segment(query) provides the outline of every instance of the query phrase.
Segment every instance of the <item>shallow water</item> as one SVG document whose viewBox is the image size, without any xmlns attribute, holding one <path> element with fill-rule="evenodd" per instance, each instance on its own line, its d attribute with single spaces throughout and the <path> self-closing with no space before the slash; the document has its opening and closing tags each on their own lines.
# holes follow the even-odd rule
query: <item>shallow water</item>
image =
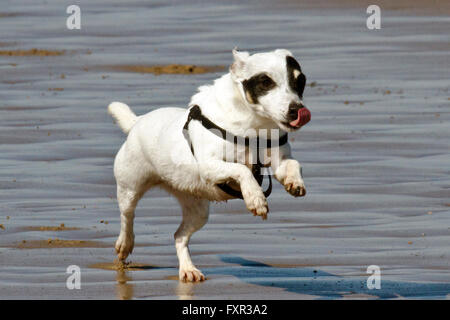
<svg viewBox="0 0 450 320">
<path fill-rule="evenodd" d="M 161 299 L 196 298 L 238 299 L 245 298 L 289 299 L 340 298 L 446 298 L 450 292 L 450 100 L 449 16 L 426 13 L 382 10 L 382 30 L 367 30 L 365 7 L 332 5 L 308 6 L 285 0 L 273 6 L 270 2 L 206 1 L 185 2 L 109 1 L 81 1 L 82 29 L 78 31 L 65 29 L 65 9 L 71 2 L 50 0 L 43 3 L 31 1 L 10 1 L 0 10 L 0 50 L 24 50 L 29 49 L 66 50 L 62 56 L 0 56 L 0 225 L 0 298 L 37 299 L 86 298 L 109 299 L 154 298 Z M 312 121 L 302 130 L 291 135 L 294 156 L 301 162 L 309 195 L 300 199 L 291 198 L 278 184 L 269 199 L 270 217 L 264 222 L 248 213 L 240 200 L 213 205 L 209 223 L 191 239 L 193 260 L 210 280 L 200 284 L 182 284 L 175 280 L 177 263 L 172 235 L 181 219 L 177 203 L 160 190 L 152 190 L 139 204 L 136 214 L 136 246 L 130 259 L 144 267 L 122 271 L 111 270 L 114 255 L 113 244 L 120 228 L 112 167 L 114 156 L 125 138 L 106 113 L 106 105 L 113 100 L 126 102 L 138 115 L 163 106 L 185 106 L 198 86 L 215 80 L 222 72 L 190 75 L 158 75 L 116 71 L 110 66 L 175 64 L 229 65 L 233 46 L 254 52 L 286 47 L 298 57 L 310 85 L 305 90 L 305 102 L 312 113 Z M 61 240 L 81 240 L 98 246 L 29 248 L 34 244 L 57 238 Z M 382 273 L 382 290 L 368 290 L 365 285 L 367 266 L 379 265 Z M 66 290 L 67 266 L 79 265 L 82 273 L 82 290 Z M 61 231 L 28 227 L 59 226 L 62 222 L 69 229 Z"/>
</svg>

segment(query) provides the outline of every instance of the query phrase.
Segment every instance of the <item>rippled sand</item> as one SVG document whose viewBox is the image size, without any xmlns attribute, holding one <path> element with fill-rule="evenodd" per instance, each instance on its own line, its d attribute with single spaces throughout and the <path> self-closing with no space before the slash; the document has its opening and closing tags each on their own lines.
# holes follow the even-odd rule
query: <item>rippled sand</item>
<svg viewBox="0 0 450 320">
<path fill-rule="evenodd" d="M 198 299 L 435 298 L 449 298 L 450 288 L 450 147 L 450 79 L 448 2 L 399 1 L 395 7 L 382 0 L 382 30 L 371 31 L 366 28 L 366 5 L 356 1 L 328 2 L 280 1 L 275 5 L 268 1 L 235 2 L 153 3 L 138 0 L 129 2 L 81 1 L 82 30 L 66 30 L 64 9 L 59 1 L 51 0 L 41 5 L 13 3 L 0 9 L 0 87 L 0 299 L 190 299 Z M 310 83 L 305 90 L 305 102 L 312 113 L 312 122 L 290 137 L 295 157 L 301 161 L 309 195 L 301 199 L 291 198 L 278 184 L 269 199 L 270 215 L 265 223 L 247 212 L 242 200 L 213 205 L 209 223 L 192 238 L 191 251 L 195 262 L 209 280 L 199 284 L 179 283 L 173 236 L 181 217 L 176 201 L 159 190 L 152 190 L 139 204 L 136 214 L 136 245 L 128 266 L 116 267 L 113 245 L 120 228 L 112 168 L 114 156 L 125 138 L 105 111 L 109 101 L 126 101 L 139 115 L 159 107 L 185 106 L 198 86 L 212 81 L 226 71 L 234 46 L 256 52 L 282 47 L 290 49 L 299 59 Z M 65 286 L 68 265 L 81 267 L 82 290 L 68 290 Z M 382 273 L 382 290 L 369 290 L 366 286 L 368 265 L 379 265 Z M 178 66 L 178 72 L 161 72 L 160 66 Z"/>
</svg>

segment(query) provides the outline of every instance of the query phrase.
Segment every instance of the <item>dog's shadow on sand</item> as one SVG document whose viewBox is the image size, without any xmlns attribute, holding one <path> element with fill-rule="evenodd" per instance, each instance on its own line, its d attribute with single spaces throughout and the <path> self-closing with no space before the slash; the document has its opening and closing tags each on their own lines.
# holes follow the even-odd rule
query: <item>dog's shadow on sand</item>
<svg viewBox="0 0 450 320">
<path fill-rule="evenodd" d="M 384 280 L 381 274 L 381 289 L 369 289 L 367 286 L 367 278 L 371 275 L 356 277 L 342 277 L 313 268 L 303 267 L 295 267 L 285 268 L 275 267 L 262 263 L 235 256 L 224 255 L 219 257 L 222 262 L 234 264 L 234 266 L 204 269 L 206 275 L 230 275 L 236 277 L 243 282 L 266 287 L 281 288 L 286 291 L 300 294 L 309 295 L 321 299 L 352 298 L 380 298 L 384 299 L 403 298 L 440 299 L 445 298 L 450 292 L 450 283 L 438 283 L 400 282 L 388 280 Z"/>
<path fill-rule="evenodd" d="M 209 279 L 208 284 L 216 278 L 223 278 L 223 276 L 232 276 L 245 283 L 263 287 L 283 289 L 288 292 L 309 296 L 318 299 L 365 298 L 374 298 L 391 299 L 395 298 L 418 299 L 445 299 L 450 293 L 450 283 L 416 282 L 409 282 L 384 280 L 381 273 L 381 289 L 368 289 L 367 280 L 370 275 L 350 276 L 340 276 L 310 267 L 277 267 L 231 255 L 219 255 L 220 261 L 230 265 L 221 267 L 203 268 L 204 273 Z M 126 271 L 140 270 L 167 269 L 162 267 L 140 265 L 136 266 L 129 266 L 127 270 L 117 270 L 117 293 L 119 299 L 132 299 L 134 295 L 134 290 L 131 277 Z M 178 282 L 174 294 L 180 299 L 195 299 L 197 289 L 203 283 L 187 283 L 179 282 L 177 276 L 168 278 Z"/>
</svg>

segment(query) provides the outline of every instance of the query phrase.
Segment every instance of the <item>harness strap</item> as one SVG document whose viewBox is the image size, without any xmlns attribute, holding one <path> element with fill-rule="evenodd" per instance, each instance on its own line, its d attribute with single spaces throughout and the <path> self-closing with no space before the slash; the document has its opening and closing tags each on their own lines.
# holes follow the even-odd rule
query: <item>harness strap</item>
<svg viewBox="0 0 450 320">
<path fill-rule="evenodd" d="M 258 137 L 257 138 L 241 137 L 235 135 L 218 126 L 202 114 L 200 107 L 198 105 L 194 105 L 190 110 L 187 120 L 183 128 L 183 133 L 186 139 L 190 142 L 188 131 L 189 124 L 191 120 L 198 120 L 207 130 L 214 129 L 221 133 L 221 138 L 236 145 L 243 144 L 247 147 L 256 139 L 257 151 L 257 163 L 252 165 L 252 173 L 259 185 L 261 186 L 264 178 L 261 172 L 261 168 L 264 167 L 259 158 L 260 141 L 262 140 Z M 234 189 L 227 183 L 216 184 L 221 190 L 233 197 L 243 199 L 242 192 Z M 278 146 L 282 146 L 288 142 L 288 135 L 286 134 L 278 138 Z M 271 194 L 272 188 L 272 184 L 271 175 L 269 175 L 269 185 L 266 191 L 264 191 L 264 195 L 267 197 Z M 272 144 L 272 140 L 266 138 L 265 145 L 267 148 L 271 148 Z M 195 157 L 195 155 L 192 143 L 190 143 L 191 147 L 191 151 Z M 216 132 L 212 131 L 214 134 L 218 135 Z"/>
</svg>

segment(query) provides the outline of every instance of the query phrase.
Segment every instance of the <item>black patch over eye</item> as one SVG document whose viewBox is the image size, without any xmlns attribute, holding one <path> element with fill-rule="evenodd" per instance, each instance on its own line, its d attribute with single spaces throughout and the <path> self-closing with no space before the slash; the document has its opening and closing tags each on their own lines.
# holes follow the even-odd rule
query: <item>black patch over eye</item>
<svg viewBox="0 0 450 320">
<path fill-rule="evenodd" d="M 268 75 L 264 73 L 260 73 L 242 82 L 245 92 L 249 99 L 251 103 L 255 104 L 258 103 L 258 98 L 265 95 L 272 89 L 276 87 L 276 83 Z"/>
<path fill-rule="evenodd" d="M 299 64 L 293 57 L 287 55 L 286 59 L 288 79 L 289 85 L 292 91 L 296 92 L 299 96 L 301 99 L 303 96 L 303 94 L 306 83 L 306 78 L 304 74 L 302 72 L 301 68 Z M 296 79 L 295 74 L 296 72 L 300 72 Z"/>
<path fill-rule="evenodd" d="M 262 85 L 267 88 L 273 88 L 274 84 L 275 84 L 274 82 L 269 76 L 265 75 L 263 76 L 262 76 L 260 80 Z"/>
</svg>

